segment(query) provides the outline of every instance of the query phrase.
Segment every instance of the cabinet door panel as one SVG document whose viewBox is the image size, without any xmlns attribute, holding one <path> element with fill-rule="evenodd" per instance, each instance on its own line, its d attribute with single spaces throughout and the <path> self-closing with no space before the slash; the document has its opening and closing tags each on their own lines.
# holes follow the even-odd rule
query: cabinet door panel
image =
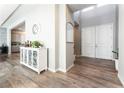
<svg viewBox="0 0 124 93">
<path fill-rule="evenodd" d="M 36 68 L 37 68 L 37 64 L 38 52 L 37 51 L 33 51 L 33 67 Z"/>
<path fill-rule="evenodd" d="M 27 65 L 27 52 L 29 51 L 25 50 L 24 53 L 24 61 Z"/>
<path fill-rule="evenodd" d="M 20 52 L 20 61 L 23 62 L 23 49 L 21 49 Z"/>
<path fill-rule="evenodd" d="M 32 50 L 29 50 L 28 53 L 28 65 L 30 65 L 31 67 L 32 63 Z"/>
</svg>

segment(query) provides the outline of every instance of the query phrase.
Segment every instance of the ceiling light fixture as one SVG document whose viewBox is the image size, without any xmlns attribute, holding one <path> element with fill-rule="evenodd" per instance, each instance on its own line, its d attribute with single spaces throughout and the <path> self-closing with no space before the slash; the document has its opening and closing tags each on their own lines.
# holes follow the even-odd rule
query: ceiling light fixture
<svg viewBox="0 0 124 93">
<path fill-rule="evenodd" d="M 101 7 L 106 5 L 108 4 L 97 4 L 97 7 Z"/>
<path fill-rule="evenodd" d="M 92 6 L 87 8 L 86 8 L 81 11 L 85 12 L 91 10 L 95 8 L 96 7 Z"/>
</svg>

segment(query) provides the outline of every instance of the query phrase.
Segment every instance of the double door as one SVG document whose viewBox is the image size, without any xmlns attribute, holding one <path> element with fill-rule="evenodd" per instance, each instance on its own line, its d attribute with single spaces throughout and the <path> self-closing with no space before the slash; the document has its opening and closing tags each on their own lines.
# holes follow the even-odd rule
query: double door
<svg viewBox="0 0 124 93">
<path fill-rule="evenodd" d="M 112 59 L 113 57 L 112 51 L 113 49 L 113 24 L 104 24 L 106 25 L 101 25 L 90 27 L 83 28 L 81 32 L 81 50 L 82 56 L 92 57 L 106 59 Z"/>
</svg>

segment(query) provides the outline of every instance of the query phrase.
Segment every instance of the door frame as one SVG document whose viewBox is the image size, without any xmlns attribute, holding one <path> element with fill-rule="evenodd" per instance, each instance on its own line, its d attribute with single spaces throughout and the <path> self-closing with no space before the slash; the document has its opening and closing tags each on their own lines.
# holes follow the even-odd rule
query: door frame
<svg viewBox="0 0 124 93">
<path fill-rule="evenodd" d="M 9 54 L 13 53 L 11 51 L 11 30 L 15 27 L 24 22 L 25 22 L 25 28 L 26 26 L 26 20 L 25 19 L 21 19 L 21 20 L 16 21 L 9 26 L 7 30 L 8 30 L 8 38 L 7 43 L 8 41 L 9 50 L 8 54 Z"/>
</svg>

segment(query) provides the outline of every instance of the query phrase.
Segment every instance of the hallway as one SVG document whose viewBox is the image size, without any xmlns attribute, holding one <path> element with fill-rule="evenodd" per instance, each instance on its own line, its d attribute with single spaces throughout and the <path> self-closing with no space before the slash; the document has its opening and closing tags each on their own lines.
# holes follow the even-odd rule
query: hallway
<svg viewBox="0 0 124 93">
<path fill-rule="evenodd" d="M 14 54 L 8 58 L 7 55 L 4 55 L 6 59 L 2 60 L 1 58 L 0 61 L 0 87 L 13 87 L 15 88 L 20 87 L 24 88 L 29 87 L 29 88 L 33 87 L 53 87 L 57 88 L 57 87 L 62 88 L 75 87 L 86 88 L 97 87 L 95 88 L 102 87 L 100 88 L 108 87 L 106 88 L 113 87 L 122 87 L 122 86 L 117 76 L 117 72 L 115 70 L 114 66 L 114 62 L 110 61 L 97 59 L 85 58 L 80 57 L 76 58 L 75 65 L 66 73 L 59 72 L 59 71 L 55 73 L 49 71 L 43 72 L 39 75 L 33 71 L 19 64 L 19 54 Z"/>
</svg>

